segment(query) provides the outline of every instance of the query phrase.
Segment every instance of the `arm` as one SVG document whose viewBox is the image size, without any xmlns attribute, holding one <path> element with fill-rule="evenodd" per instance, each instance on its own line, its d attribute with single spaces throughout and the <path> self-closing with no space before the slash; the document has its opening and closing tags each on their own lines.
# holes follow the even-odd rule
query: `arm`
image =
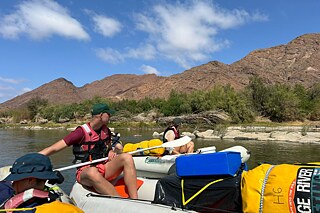
<svg viewBox="0 0 320 213">
<path fill-rule="evenodd" d="M 40 151 L 39 153 L 43 154 L 48 156 L 60 151 L 68 146 L 81 143 L 81 142 L 84 138 L 83 132 L 81 128 L 78 128 L 76 129 L 70 133 L 65 137 L 52 145 Z"/>
<path fill-rule="evenodd" d="M 169 141 L 167 142 L 172 141 L 173 141 L 175 137 L 175 135 L 173 131 L 171 130 L 170 130 L 166 133 L 165 138 Z"/>
<path fill-rule="evenodd" d="M 173 131 L 171 130 L 167 132 L 165 136 L 165 138 L 169 141 L 167 142 L 172 141 L 175 139 L 175 135 Z M 173 149 L 171 154 L 173 155 L 176 154 L 180 154 L 180 152 L 179 152 L 175 149 Z"/>
<path fill-rule="evenodd" d="M 65 148 L 67 147 L 67 146 L 66 142 L 62 139 L 63 140 L 60 140 L 52 145 L 44 149 L 39 152 L 41 154 L 46 155 L 48 156 L 60 151 Z"/>
</svg>

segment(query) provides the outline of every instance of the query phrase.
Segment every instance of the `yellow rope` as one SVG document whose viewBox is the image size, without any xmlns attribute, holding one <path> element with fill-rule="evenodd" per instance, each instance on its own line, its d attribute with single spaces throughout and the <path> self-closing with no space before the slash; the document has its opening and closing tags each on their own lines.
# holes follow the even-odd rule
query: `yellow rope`
<svg viewBox="0 0 320 213">
<path fill-rule="evenodd" d="M 211 182 L 206 185 L 196 193 L 192 196 L 186 201 L 185 202 L 184 189 L 184 179 L 181 180 L 182 196 L 182 202 L 183 206 L 187 205 L 188 203 L 201 193 L 207 188 L 211 185 L 218 182 L 222 181 L 224 179 L 219 179 Z"/>
<path fill-rule="evenodd" d="M 54 187 L 50 187 L 48 191 L 52 191 L 56 192 L 60 191 L 60 187 L 56 185 L 52 186 Z"/>
<path fill-rule="evenodd" d="M 0 212 L 6 212 L 21 211 L 26 211 L 35 209 L 35 207 L 33 208 L 22 208 L 8 209 L 0 209 Z"/>
</svg>

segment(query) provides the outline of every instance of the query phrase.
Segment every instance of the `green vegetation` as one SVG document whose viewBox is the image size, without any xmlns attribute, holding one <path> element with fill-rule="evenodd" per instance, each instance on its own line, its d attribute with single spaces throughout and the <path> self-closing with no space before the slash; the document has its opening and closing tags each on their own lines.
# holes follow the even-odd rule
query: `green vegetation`
<svg viewBox="0 0 320 213">
<path fill-rule="evenodd" d="M 48 101 L 44 99 L 39 98 L 41 97 L 37 97 L 32 99 L 27 103 L 27 108 L 29 112 L 30 117 L 33 121 L 34 120 L 39 110 L 41 110 L 41 109 L 46 107 L 47 105 L 48 107 Z"/>
<path fill-rule="evenodd" d="M 247 87 L 241 91 L 237 91 L 229 85 L 223 86 L 216 86 L 209 91 L 196 91 L 190 94 L 172 91 L 168 99 L 153 99 L 147 98 L 140 100 L 123 100 L 114 102 L 98 97 L 80 103 L 76 103 L 65 105 L 50 105 L 47 100 L 42 99 L 38 97 L 30 100 L 25 108 L 13 111 L 5 112 L 0 113 L 0 117 L 12 117 L 14 121 L 18 122 L 23 119 L 35 121 L 40 118 L 47 119 L 48 121 L 59 122 L 62 120 L 81 120 L 89 113 L 92 105 L 99 102 L 105 102 L 118 111 L 118 115 L 129 118 L 139 113 L 148 112 L 152 110 L 164 116 L 176 116 L 188 114 L 194 114 L 211 110 L 222 110 L 228 113 L 231 117 L 233 123 L 247 123 L 254 122 L 255 116 L 259 115 L 270 118 L 272 121 L 279 122 L 291 121 L 308 119 L 309 120 L 320 120 L 320 84 L 316 84 L 312 88 L 307 89 L 300 85 L 291 86 L 279 84 L 271 85 L 266 85 L 260 77 L 252 77 Z M 146 124 L 139 124 L 140 127 Z"/>
</svg>

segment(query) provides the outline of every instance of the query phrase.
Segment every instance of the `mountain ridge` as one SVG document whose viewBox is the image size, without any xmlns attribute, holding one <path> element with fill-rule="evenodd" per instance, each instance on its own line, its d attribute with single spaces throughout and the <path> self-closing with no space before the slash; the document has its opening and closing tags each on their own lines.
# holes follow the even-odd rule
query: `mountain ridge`
<svg viewBox="0 0 320 213">
<path fill-rule="evenodd" d="M 140 100 L 146 97 L 153 98 L 167 98 L 172 90 L 189 93 L 196 90 L 208 90 L 216 85 L 224 85 L 229 84 L 236 89 L 243 89 L 249 82 L 249 78 L 253 76 L 259 76 L 269 84 L 274 84 L 278 83 L 291 85 L 300 84 L 307 88 L 309 88 L 316 83 L 320 82 L 320 33 L 312 33 L 300 36 L 288 43 L 268 48 L 254 50 L 243 58 L 229 65 L 218 61 L 212 61 L 192 68 L 180 73 L 166 77 L 160 76 L 153 74 L 138 75 L 134 74 L 117 74 L 86 84 L 81 87 L 77 87 L 71 82 L 64 78 L 59 78 L 45 84 L 31 91 L 18 96 L 1 104 L 0 105 L 0 110 L 14 109 L 24 106 L 28 101 L 37 96 L 46 99 L 52 104 L 59 104 L 78 103 L 91 98 L 98 96 L 115 101 L 117 100 L 128 99 Z"/>
</svg>

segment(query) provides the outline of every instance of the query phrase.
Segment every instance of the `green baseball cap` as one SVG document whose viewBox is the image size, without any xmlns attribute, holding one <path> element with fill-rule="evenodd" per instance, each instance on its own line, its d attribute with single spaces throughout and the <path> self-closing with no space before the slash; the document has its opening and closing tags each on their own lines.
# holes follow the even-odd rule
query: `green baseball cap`
<svg viewBox="0 0 320 213">
<path fill-rule="evenodd" d="M 107 113 L 111 115 L 115 114 L 116 111 L 112 109 L 110 109 L 110 108 L 107 104 L 101 103 L 97 103 L 99 104 L 95 104 L 92 108 L 91 113 L 92 115 L 96 115 L 102 113 Z"/>
</svg>

